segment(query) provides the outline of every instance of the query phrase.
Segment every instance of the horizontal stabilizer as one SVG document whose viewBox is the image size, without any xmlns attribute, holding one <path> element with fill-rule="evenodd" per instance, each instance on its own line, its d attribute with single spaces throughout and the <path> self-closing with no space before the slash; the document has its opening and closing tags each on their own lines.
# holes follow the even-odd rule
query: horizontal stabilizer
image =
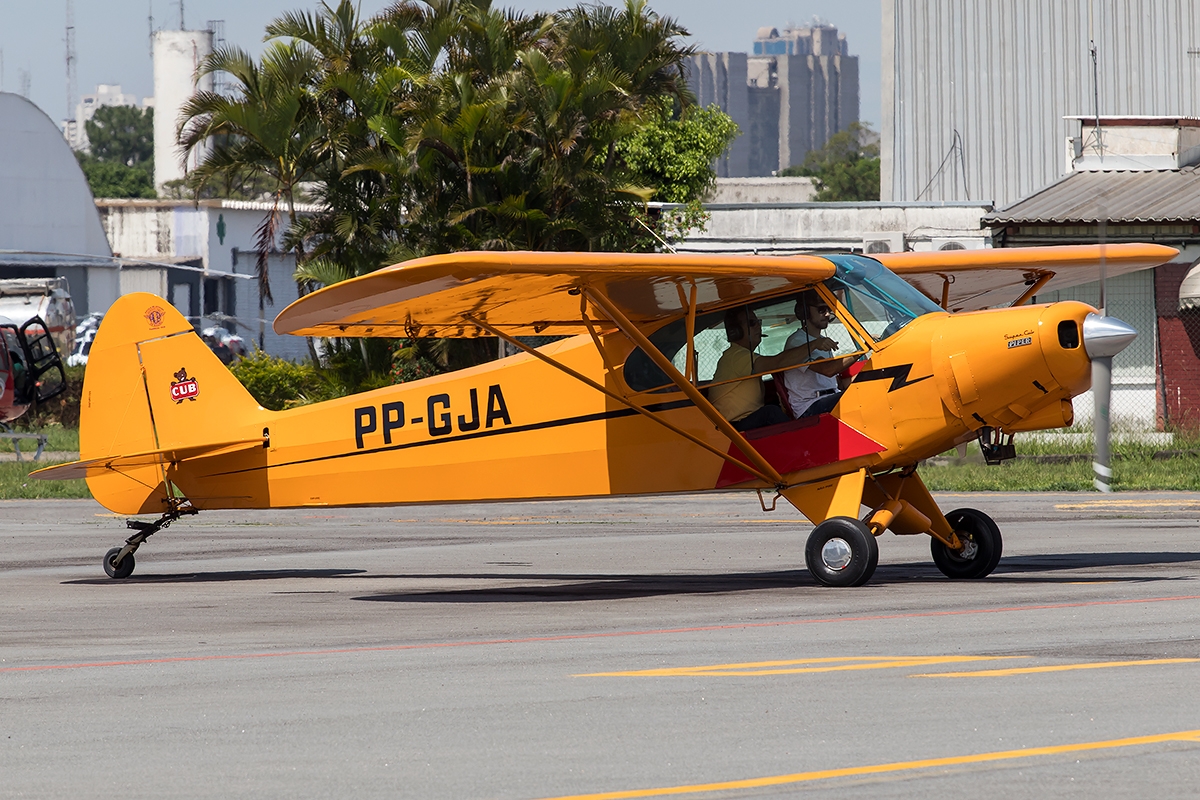
<svg viewBox="0 0 1200 800">
<path fill-rule="evenodd" d="M 268 439 L 261 437 L 208 444 L 169 448 L 122 455 L 109 456 L 48 467 L 32 472 L 29 476 L 42 480 L 61 480 L 78 479 L 149 466 L 172 464 L 203 458 L 227 454 L 263 446 Z"/>
</svg>

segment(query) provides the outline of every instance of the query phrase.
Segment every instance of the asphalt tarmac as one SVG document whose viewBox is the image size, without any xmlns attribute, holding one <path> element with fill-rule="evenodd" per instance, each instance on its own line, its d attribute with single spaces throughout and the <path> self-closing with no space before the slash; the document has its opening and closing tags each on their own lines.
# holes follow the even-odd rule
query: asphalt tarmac
<svg viewBox="0 0 1200 800">
<path fill-rule="evenodd" d="M 1200 792 L 1200 493 L 939 495 L 944 510 L 970 505 L 994 515 L 1005 536 L 1004 557 L 990 579 L 950 582 L 932 566 L 928 538 L 885 535 L 875 579 L 857 590 L 818 587 L 802 565 L 807 525 L 786 509 L 764 514 L 754 494 L 326 511 L 214 512 L 179 521 L 143 545 L 133 577 L 115 582 L 102 573 L 100 556 L 127 536 L 121 521 L 90 501 L 0 501 L 0 797 L 377 797 L 440 798 L 657 797 L 1184 798 Z"/>
</svg>

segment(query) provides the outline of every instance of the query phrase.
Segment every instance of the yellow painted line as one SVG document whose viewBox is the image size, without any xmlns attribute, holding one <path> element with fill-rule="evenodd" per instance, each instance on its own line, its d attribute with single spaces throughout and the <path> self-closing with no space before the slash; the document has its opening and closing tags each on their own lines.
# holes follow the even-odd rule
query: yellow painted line
<svg viewBox="0 0 1200 800">
<path fill-rule="evenodd" d="M 1181 500 L 1167 501 L 1149 500 L 1115 499 L 1109 500 L 1102 499 L 1077 503 L 1057 504 L 1053 506 L 1058 510 L 1075 510 L 1105 508 L 1169 508 L 1173 507 L 1190 508 L 1200 507 L 1200 500 Z"/>
<path fill-rule="evenodd" d="M 573 677 L 665 677 L 688 676 L 751 676 L 833 672 L 930 666 L 941 664 L 1014 659 L 1026 656 L 991 657 L 975 656 L 945 656 L 899 657 L 878 656 L 874 657 L 844 657 L 778 661 L 770 661 L 626 671 L 580 674 Z"/>
<path fill-rule="evenodd" d="M 986 763 L 1175 742 L 1189 742 L 1200 743 L 1200 729 L 1173 733 L 1015 750 L 999 751 L 985 753 L 806 772 L 730 781 L 595 793 L 591 794 L 561 796 L 544 800 L 618 800 L 781 786 L 836 778 L 875 775 L 933 768 Z"/>
<path fill-rule="evenodd" d="M 1048 666 L 960 672 L 917 674 L 909 677 L 1000 677 L 1024 674 L 1059 672 L 1079 670 L 1172 664 L 1193 663 L 1200 661 L 1196 658 L 1178 658 L 1174 659 L 1162 659 L 1125 661 L 1093 662 Z"/>
</svg>

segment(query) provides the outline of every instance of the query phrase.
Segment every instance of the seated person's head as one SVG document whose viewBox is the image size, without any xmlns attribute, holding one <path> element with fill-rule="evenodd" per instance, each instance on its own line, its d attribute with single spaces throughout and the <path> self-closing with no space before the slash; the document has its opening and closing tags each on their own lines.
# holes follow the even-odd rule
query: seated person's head
<svg viewBox="0 0 1200 800">
<path fill-rule="evenodd" d="M 728 341 L 732 343 L 747 345 L 751 347 L 756 346 L 761 338 L 761 321 L 747 306 L 728 309 L 725 314 L 724 324 Z"/>
<path fill-rule="evenodd" d="M 796 301 L 795 310 L 796 317 L 804 326 L 819 330 L 825 329 L 833 319 L 833 313 L 827 301 L 817 293 L 816 289 L 809 289 L 799 294 Z"/>
</svg>

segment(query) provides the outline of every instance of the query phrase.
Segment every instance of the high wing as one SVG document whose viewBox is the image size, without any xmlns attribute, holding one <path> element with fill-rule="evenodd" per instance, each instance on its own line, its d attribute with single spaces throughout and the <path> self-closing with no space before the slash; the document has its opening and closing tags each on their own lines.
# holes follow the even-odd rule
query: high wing
<svg viewBox="0 0 1200 800">
<path fill-rule="evenodd" d="M 636 326 L 687 313 L 692 306 L 696 312 L 799 288 L 833 277 L 836 267 L 820 256 L 785 257 L 642 253 L 465 252 L 412 260 L 321 289 L 290 304 L 273 322 L 276 333 L 326 337 L 396 337 L 423 336 L 454 338 L 491 335 L 471 322 L 475 319 L 511 336 L 583 334 L 589 331 L 580 311 L 585 309 L 598 328 L 611 328 L 610 315 L 593 313 L 584 299 L 588 294 L 603 294 Z"/>
<path fill-rule="evenodd" d="M 1039 292 L 1052 291 L 1099 280 L 1102 261 L 1108 278 L 1164 264 L 1179 253 L 1174 248 L 1151 244 L 1091 245 L 871 254 L 879 261 L 950 311 L 966 311 L 998 306 L 1020 305 Z"/>
</svg>

